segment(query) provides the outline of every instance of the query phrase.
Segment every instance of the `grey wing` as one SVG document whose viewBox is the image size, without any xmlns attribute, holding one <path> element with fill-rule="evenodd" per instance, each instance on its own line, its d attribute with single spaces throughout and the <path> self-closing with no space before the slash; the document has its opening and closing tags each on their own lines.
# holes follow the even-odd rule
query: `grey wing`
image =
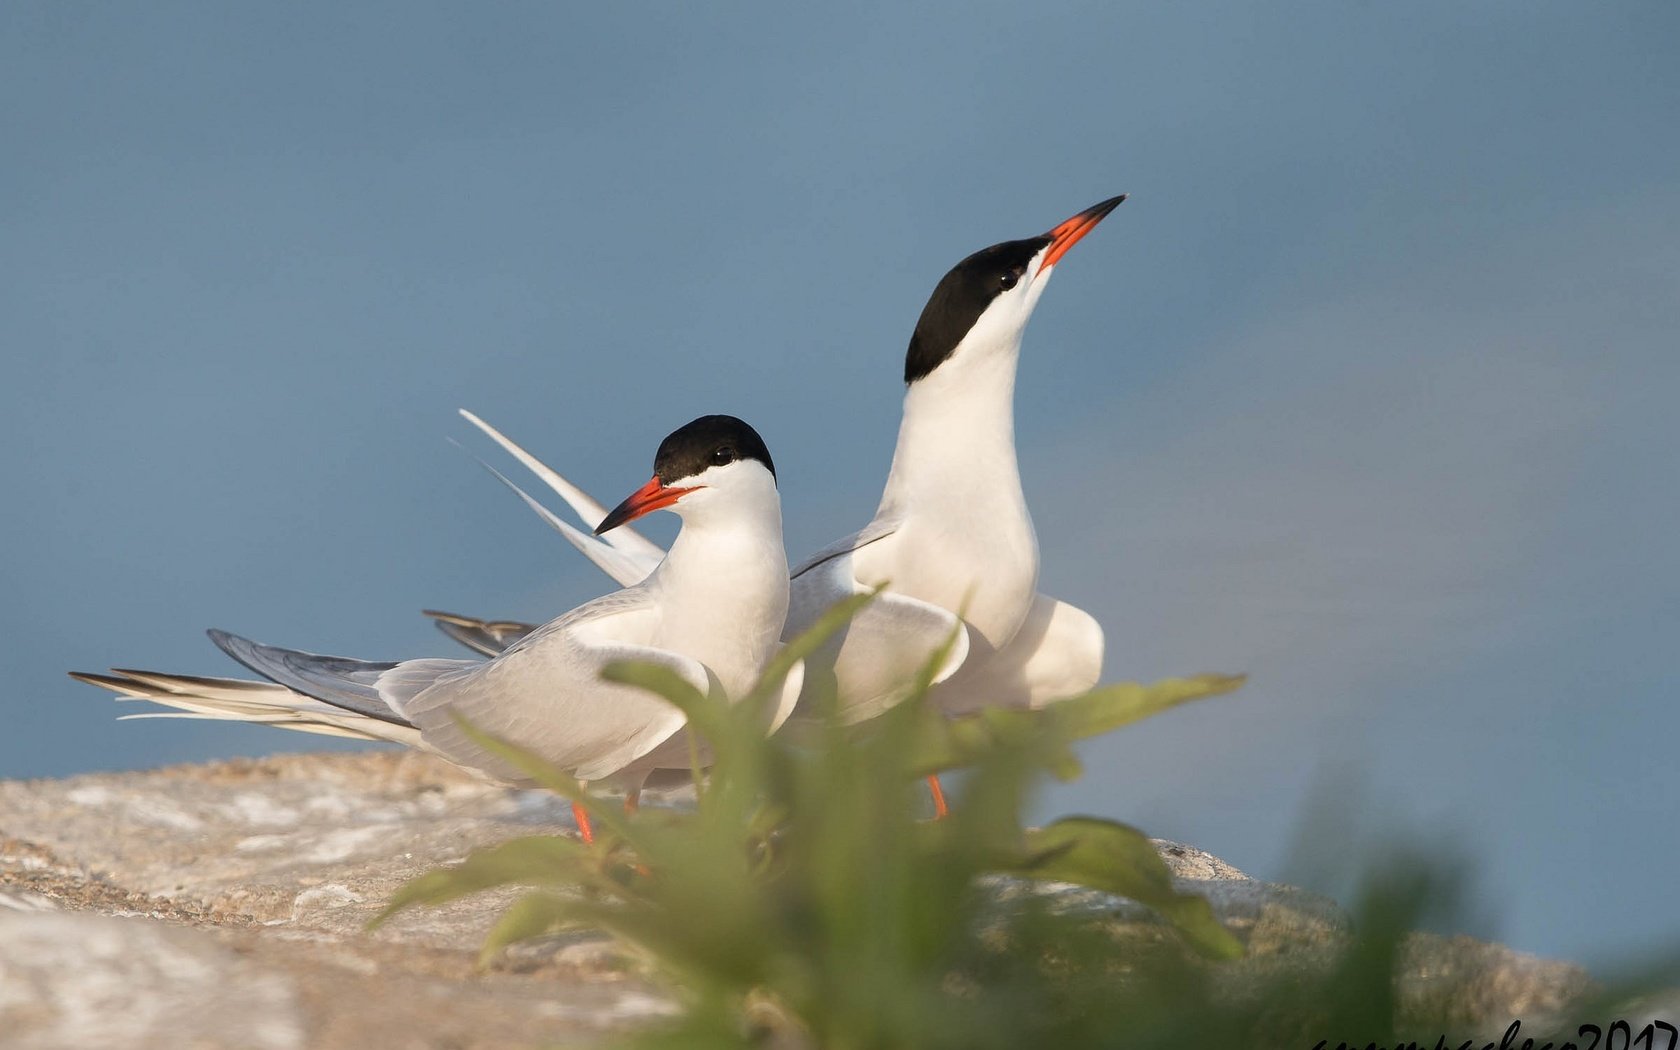
<svg viewBox="0 0 1680 1050">
<path fill-rule="evenodd" d="M 491 621 L 435 610 L 423 610 L 423 614 L 433 619 L 440 630 L 451 638 L 483 655 L 495 657 L 520 643 L 528 636 L 541 629 L 553 630 L 572 622 L 572 618 L 609 615 L 645 604 L 639 588 L 631 587 L 594 600 L 547 624 L 534 625 L 516 621 Z"/>
<path fill-rule="evenodd" d="M 376 662 L 316 654 L 262 644 L 219 630 L 211 630 L 208 635 L 223 651 L 252 670 L 293 691 L 364 717 L 408 728 L 414 724 L 405 716 L 403 706 L 409 699 L 437 682 L 453 678 L 487 665 L 467 660 L 424 659 L 395 662 Z"/>
<path fill-rule="evenodd" d="M 525 782 L 520 772 L 470 738 L 461 728 L 460 719 L 481 731 L 519 745 L 583 780 L 607 777 L 647 754 L 686 723 L 682 713 L 663 699 L 638 688 L 602 681 L 603 667 L 622 660 L 640 660 L 668 667 L 702 693 L 712 690 L 711 676 L 700 662 L 638 641 L 648 633 L 642 617 L 653 613 L 649 597 L 637 587 L 592 601 L 531 632 L 497 658 L 464 674 L 443 679 L 401 704 L 402 714 L 420 729 L 425 745 L 457 763 L 477 767 L 513 783 Z"/>
<path fill-rule="evenodd" d="M 640 641 L 648 632 L 637 630 L 640 617 L 653 615 L 656 611 L 651 592 L 645 587 L 637 584 L 593 599 L 548 622 L 533 628 L 508 646 L 503 653 L 512 653 L 554 635 L 573 630 L 604 632 L 615 640 Z"/>
<path fill-rule="evenodd" d="M 791 571 L 790 578 L 797 579 L 814 569 L 839 557 L 891 535 L 899 528 L 902 519 L 896 517 L 876 518 L 862 529 L 829 545 L 806 558 Z"/>
<path fill-rule="evenodd" d="M 1102 670 L 1104 642 L 1102 627 L 1087 613 L 1067 603 L 1039 594 L 1017 634 L 1000 651 L 976 651 L 957 673 L 933 691 L 932 700 L 946 713 L 956 715 L 971 713 L 985 707 L 1036 708 L 1087 691 L 1097 684 Z"/>
<path fill-rule="evenodd" d="M 380 695 L 377 685 L 380 676 L 398 665 L 394 662 L 375 662 L 321 655 L 262 644 L 217 629 L 206 632 L 213 642 L 235 660 L 272 681 L 303 694 L 368 717 L 397 724 L 407 724 Z"/>
<path fill-rule="evenodd" d="M 835 689 L 842 719 L 852 724 L 875 717 L 905 697 L 908 687 L 931 656 L 948 641 L 952 646 L 934 676 L 935 683 L 946 680 L 962 666 L 970 651 L 970 631 L 952 611 L 907 595 L 885 591 L 860 610 L 847 625 L 806 661 L 804 694 L 795 717 L 809 717 L 820 689 Z M 793 581 L 784 638 L 796 637 L 836 602 L 866 590 L 852 573 L 849 551 L 839 551 Z"/>
</svg>

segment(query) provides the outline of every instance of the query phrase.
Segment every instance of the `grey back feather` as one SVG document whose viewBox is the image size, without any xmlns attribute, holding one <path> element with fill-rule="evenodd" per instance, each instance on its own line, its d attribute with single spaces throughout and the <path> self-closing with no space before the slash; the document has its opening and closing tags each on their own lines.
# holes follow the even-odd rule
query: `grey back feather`
<svg viewBox="0 0 1680 1050">
<path fill-rule="evenodd" d="M 412 725 L 386 703 L 377 686 L 381 675 L 399 666 L 394 662 L 373 662 L 314 654 L 261 644 L 224 631 L 213 629 L 207 632 L 212 641 L 233 659 L 274 682 L 321 701 L 375 719 L 399 725 Z"/>
</svg>

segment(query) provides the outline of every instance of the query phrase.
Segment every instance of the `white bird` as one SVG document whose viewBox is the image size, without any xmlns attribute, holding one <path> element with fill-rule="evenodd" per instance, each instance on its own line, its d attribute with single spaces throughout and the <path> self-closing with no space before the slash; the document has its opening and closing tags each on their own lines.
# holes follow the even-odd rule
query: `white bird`
<svg viewBox="0 0 1680 1050">
<path fill-rule="evenodd" d="M 938 646 L 955 636 L 955 645 L 938 673 L 932 699 L 946 712 L 959 715 L 985 706 L 1034 707 L 1084 691 L 1099 680 L 1104 633 L 1089 614 L 1037 591 L 1039 551 L 1020 481 L 1014 442 L 1013 395 L 1023 331 L 1055 267 L 1067 251 L 1126 198 L 1123 194 L 1087 208 L 1040 236 L 993 245 L 959 262 L 935 287 L 909 342 L 904 374 L 907 390 L 898 441 L 885 490 L 873 520 L 861 530 L 818 552 L 794 570 L 786 637 L 799 633 L 835 601 L 883 584 L 887 587 L 825 651 L 808 660 L 807 689 L 831 675 L 848 721 L 873 717 L 901 698 L 907 682 Z M 624 584 L 634 583 L 658 564 L 659 548 L 628 529 L 598 541 L 531 501 L 533 508 L 603 570 Z M 445 632 L 482 652 L 493 653 L 530 629 L 522 624 L 430 612 Z M 462 414 L 547 483 L 586 521 L 601 510 L 589 496 L 476 416 Z"/>
<path fill-rule="evenodd" d="M 270 680 L 261 682 L 117 670 L 111 675 L 72 673 L 75 678 L 184 711 L 127 717 L 191 717 L 259 722 L 309 732 L 392 741 L 427 751 L 506 783 L 527 783 L 519 771 L 463 733 L 459 720 L 515 743 L 586 782 L 610 777 L 624 787 L 629 809 L 652 770 L 689 767 L 690 757 L 684 715 L 665 701 L 637 688 L 601 681 L 604 665 L 636 659 L 666 666 L 702 693 L 737 699 L 750 692 L 779 646 L 789 601 L 789 581 L 774 465 L 760 435 L 736 417 L 717 415 L 698 418 L 669 435 L 658 448 L 653 479 L 600 520 L 594 531 L 603 534 L 656 509 L 671 509 L 683 522 L 672 547 L 641 580 L 523 633 L 489 661 L 424 659 L 380 663 L 317 655 L 259 644 L 218 630 L 210 638 L 233 658 Z M 766 731 L 774 731 L 793 710 L 804 668 L 794 667 Z M 586 839 L 588 819 L 574 806 Z"/>
</svg>

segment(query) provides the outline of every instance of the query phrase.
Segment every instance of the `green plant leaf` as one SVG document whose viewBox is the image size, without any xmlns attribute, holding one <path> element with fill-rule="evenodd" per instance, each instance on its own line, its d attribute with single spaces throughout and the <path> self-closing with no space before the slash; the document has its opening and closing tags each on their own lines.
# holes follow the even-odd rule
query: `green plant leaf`
<svg viewBox="0 0 1680 1050">
<path fill-rule="evenodd" d="M 582 788 L 576 778 L 530 751 L 479 729 L 459 714 L 454 714 L 453 719 L 468 737 L 493 754 L 505 760 L 533 781 L 586 809 L 591 817 L 620 839 L 639 849 L 640 845 L 628 819 L 617 806 L 606 806 Z"/>
<path fill-rule="evenodd" d="M 512 944 L 546 934 L 575 924 L 572 913 L 574 902 L 551 893 L 536 892 L 517 899 L 502 915 L 487 936 L 479 955 L 479 966 L 487 965 L 501 949 Z"/>
<path fill-rule="evenodd" d="M 384 909 L 367 924 L 370 929 L 382 924 L 399 911 L 415 905 L 436 906 L 476 892 L 512 884 L 576 884 L 582 875 L 579 863 L 587 854 L 579 842 L 560 836 L 542 835 L 520 837 L 492 847 L 476 850 L 458 865 L 426 873 L 409 881 L 399 888 Z"/>
<path fill-rule="evenodd" d="M 830 637 L 845 626 L 881 592 L 878 587 L 867 592 L 853 595 L 835 603 L 819 617 L 813 625 L 782 646 L 769 663 L 751 693 L 744 700 L 749 710 L 761 716 L 767 713 L 778 697 L 784 680 L 795 664 L 809 657 L 824 645 Z"/>
<path fill-rule="evenodd" d="M 1152 684 L 1118 683 L 1036 709 L 989 708 L 972 715 L 948 719 L 928 719 L 910 767 L 915 776 L 976 764 L 1003 749 L 1024 749 L 1035 752 L 1036 764 L 1067 780 L 1079 773 L 1078 761 L 1066 744 L 1105 733 L 1187 702 L 1236 690 L 1247 680 L 1245 676 L 1209 674 L 1187 678 L 1166 679 Z"/>
<path fill-rule="evenodd" d="M 1119 683 L 1099 687 L 1088 693 L 1052 704 L 1042 710 L 1052 715 L 1068 739 L 1081 739 L 1106 733 L 1187 702 L 1235 691 L 1247 681 L 1247 675 L 1205 674 L 1191 677 L 1164 679 L 1151 684 Z"/>
<path fill-rule="evenodd" d="M 418 879 L 400 890 L 385 913 L 509 885 L 533 887 L 501 918 L 483 946 L 486 960 L 510 944 L 563 927 L 602 930 L 645 953 L 683 993 L 686 1019 L 727 1037 L 742 1031 L 749 1001 L 774 1002 L 818 1045 L 988 1048 L 1038 1044 L 1032 1033 L 1054 1030 L 1068 1010 L 1020 1008 L 1099 992 L 1085 1006 L 1111 1002 L 1116 949 L 1110 931 L 1046 905 L 992 916 L 976 881 L 987 872 L 1071 882 L 1130 897 L 1159 912 L 1202 954 L 1226 959 L 1241 949 L 1202 898 L 1174 891 L 1169 872 L 1141 832 L 1105 821 L 1076 817 L 1030 833 L 1020 827 L 1024 801 L 1045 771 L 1067 778 L 1079 770 L 1072 743 L 1184 702 L 1235 688 L 1242 679 L 1220 676 L 1109 686 L 1038 711 L 989 709 L 962 720 L 947 720 L 921 702 L 943 653 L 903 681 L 905 701 L 864 725 L 843 725 L 818 687 L 800 734 L 766 734 L 764 717 L 795 660 L 809 658 L 874 595 L 860 595 L 838 605 L 784 649 L 754 690 L 734 704 L 695 689 L 664 667 L 626 662 L 608 668 L 606 679 L 654 692 L 685 713 L 695 746 L 705 746 L 711 777 L 695 808 L 652 807 L 633 821 L 587 795 L 573 778 L 522 748 L 465 726 L 468 735 L 531 779 L 588 808 L 606 834 L 593 849 L 563 838 L 547 843 L 519 840 L 475 854 L 457 868 Z M 908 775 L 967 766 L 951 818 L 933 825 L 917 820 Z M 1041 951 L 1001 954 L 978 933 L 994 918 Z"/>
<path fill-rule="evenodd" d="M 670 667 L 660 664 L 637 660 L 611 662 L 601 671 L 601 678 L 605 681 L 637 687 L 656 695 L 678 708 L 691 723 L 705 732 L 715 721 L 721 708 Z"/>
<path fill-rule="evenodd" d="M 1090 817 L 1069 817 L 1027 832 L 1024 853 L 1016 862 L 1007 866 L 1007 873 L 1038 879 L 1063 881 L 1120 895 L 1151 907 L 1170 921 L 1199 952 L 1213 959 L 1233 959 L 1243 955 L 1242 945 L 1216 918 L 1208 902 L 1198 895 L 1181 893 L 1174 888 L 1171 873 L 1150 840 L 1137 829 L 1113 821 Z"/>
</svg>

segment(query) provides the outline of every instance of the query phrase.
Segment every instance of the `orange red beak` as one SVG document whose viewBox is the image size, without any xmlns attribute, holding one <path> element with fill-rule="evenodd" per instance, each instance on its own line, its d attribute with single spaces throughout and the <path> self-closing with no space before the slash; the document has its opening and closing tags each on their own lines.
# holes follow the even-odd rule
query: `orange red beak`
<svg viewBox="0 0 1680 1050">
<path fill-rule="evenodd" d="M 1105 217 L 1127 198 L 1128 194 L 1122 194 L 1092 206 L 1071 217 L 1055 227 L 1046 235 L 1052 239 L 1038 272 L 1049 269 L 1076 243 L 1094 228 Z"/>
<path fill-rule="evenodd" d="M 673 505 L 684 495 L 701 486 L 687 487 L 665 486 L 656 475 L 649 482 L 627 498 L 611 511 L 593 531 L 597 536 L 654 511 Z"/>
</svg>

